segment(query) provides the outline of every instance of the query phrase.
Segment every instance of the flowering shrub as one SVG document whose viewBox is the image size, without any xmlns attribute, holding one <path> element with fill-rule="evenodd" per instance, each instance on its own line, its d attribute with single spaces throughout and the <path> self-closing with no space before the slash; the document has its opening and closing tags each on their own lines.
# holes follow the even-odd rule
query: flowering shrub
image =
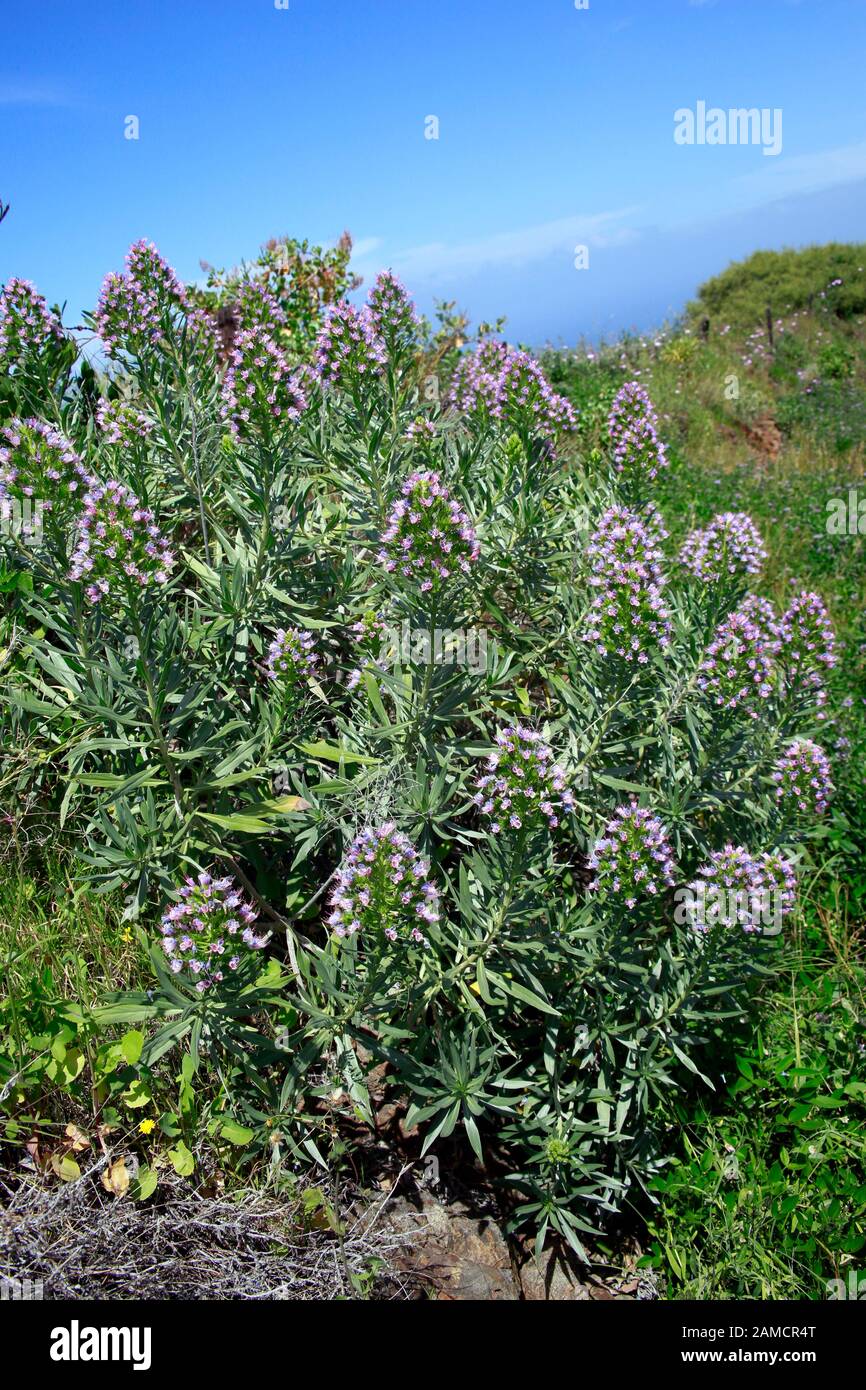
<svg viewBox="0 0 866 1390">
<path fill-rule="evenodd" d="M 152 939 L 153 990 L 107 1002 L 99 1021 L 138 1018 L 147 1030 L 147 1064 L 189 1044 L 199 1065 L 219 1067 L 221 1098 L 250 1135 L 249 1152 L 274 1164 L 304 1162 L 339 1120 L 335 1091 L 370 1121 L 386 1090 L 421 1128 L 427 1148 L 459 1134 L 483 1162 L 495 1156 L 523 1198 L 513 1217 L 572 1244 L 657 1172 L 665 1157 L 658 1105 L 709 1069 L 778 945 L 754 903 L 769 894 L 775 928 L 795 909 L 794 864 L 809 863 L 811 837 L 831 795 L 828 760 L 810 738 L 826 704 L 833 636 L 820 598 L 801 594 L 780 620 L 761 594 L 744 592 L 760 575 L 765 547 L 748 515 L 724 514 L 687 539 L 677 566 L 651 485 L 666 459 L 647 394 L 632 383 L 617 396 L 607 457 L 583 456 L 572 438 L 575 414 L 528 355 L 487 337 L 456 365 L 428 345 L 404 289 L 386 272 L 358 310 L 338 294 L 343 262 L 318 262 L 312 291 L 285 272 L 288 244 L 273 244 L 256 285 L 232 282 L 218 306 L 187 289 L 153 247 L 138 243 L 123 275 L 108 277 L 94 319 L 113 361 L 112 378 L 45 367 L 60 331 L 33 291 L 6 293 L 0 366 L 17 404 L 0 442 L 0 484 L 8 497 L 45 496 L 52 523 L 39 545 L 0 529 L 7 610 L 16 629 L 0 709 L 0 788 L 43 815 L 91 888 L 118 896 Z M 701 883 L 751 895 L 742 911 L 705 929 L 677 898 Z M 237 315 L 219 361 L 206 309 Z M 397 661 L 382 653 L 387 629 L 408 635 Z M 465 660 L 469 631 L 484 635 L 484 661 Z M 441 397 L 421 384 L 442 363 Z"/>
</svg>

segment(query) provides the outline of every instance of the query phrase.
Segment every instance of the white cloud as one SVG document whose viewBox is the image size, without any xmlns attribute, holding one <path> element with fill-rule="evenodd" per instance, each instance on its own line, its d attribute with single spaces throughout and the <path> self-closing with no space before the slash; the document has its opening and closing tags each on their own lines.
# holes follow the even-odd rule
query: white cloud
<svg viewBox="0 0 866 1390">
<path fill-rule="evenodd" d="M 558 254 L 571 257 L 577 244 L 587 244 L 592 250 L 621 245 L 639 236 L 636 229 L 623 223 L 639 209 L 632 207 L 615 211 L 567 217 L 514 230 L 499 232 L 464 242 L 435 241 L 396 252 L 384 261 L 410 283 L 450 278 L 457 272 L 470 274 L 492 266 L 519 267 Z M 360 251 L 353 261 L 362 259 Z"/>
<path fill-rule="evenodd" d="M 359 260 L 369 256 L 382 245 L 382 237 L 371 236 L 370 237 L 360 238 L 354 241 L 352 253 L 353 260 Z"/>
<path fill-rule="evenodd" d="M 68 97 L 59 89 L 46 85 L 35 83 L 8 83 L 0 82 L 0 105 L 37 106 L 62 106 L 70 104 Z"/>
<path fill-rule="evenodd" d="M 866 142 L 814 153 L 777 159 L 762 166 L 759 172 L 743 175 L 733 181 L 738 187 L 752 189 L 776 197 L 791 193 L 805 193 L 866 178 Z"/>
</svg>

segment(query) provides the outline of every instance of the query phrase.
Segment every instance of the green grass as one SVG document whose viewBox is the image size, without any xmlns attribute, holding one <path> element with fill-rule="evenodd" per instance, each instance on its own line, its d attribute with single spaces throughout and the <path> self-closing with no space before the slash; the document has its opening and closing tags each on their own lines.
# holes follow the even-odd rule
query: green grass
<svg viewBox="0 0 866 1390">
<path fill-rule="evenodd" d="M 826 1298 L 826 1283 L 864 1265 L 866 1240 L 866 1043 L 866 950 L 866 785 L 866 536 L 827 533 L 828 502 L 855 488 L 866 497 L 866 246 L 828 247 L 797 253 L 760 253 L 706 284 L 680 327 L 597 350 L 549 354 L 544 364 L 552 379 L 581 409 L 579 449 L 588 452 L 605 446 L 607 409 L 621 383 L 636 377 L 651 393 L 669 449 L 670 465 L 655 490 L 675 546 L 689 529 L 723 510 L 747 510 L 759 526 L 770 556 L 760 590 L 784 607 L 792 590 L 815 588 L 828 604 L 841 645 L 829 717 L 821 736 L 832 758 L 838 794 L 816 871 L 787 947 L 785 970 L 763 996 L 758 1033 L 733 1035 L 727 1090 L 683 1102 L 670 1117 L 672 1133 L 679 1135 L 679 1155 L 655 1188 L 656 1208 L 649 1214 L 649 1263 L 661 1273 L 669 1298 Z M 771 351 L 764 318 L 767 303 L 774 307 L 774 339 Z M 697 328 L 703 317 L 711 319 L 706 337 Z M 844 280 L 821 297 L 834 277 Z"/>
<path fill-rule="evenodd" d="M 822 891 L 816 892 L 787 951 L 786 969 L 765 999 L 757 1035 L 732 1050 L 727 1090 L 690 1107 L 681 1105 L 671 1117 L 672 1127 L 681 1131 L 680 1156 L 653 1188 L 659 1205 L 649 1218 L 650 1253 L 646 1260 L 664 1276 L 668 1297 L 704 1299 L 827 1298 L 826 1282 L 862 1267 L 866 1238 L 866 1093 L 863 1028 L 866 1011 L 866 974 L 862 959 L 862 937 L 848 915 L 847 893 L 828 874 Z"/>
</svg>

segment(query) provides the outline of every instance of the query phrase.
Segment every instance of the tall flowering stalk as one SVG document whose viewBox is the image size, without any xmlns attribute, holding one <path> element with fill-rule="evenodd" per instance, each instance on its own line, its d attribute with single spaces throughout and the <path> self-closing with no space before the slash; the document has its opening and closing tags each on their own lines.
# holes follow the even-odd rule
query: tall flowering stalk
<svg viewBox="0 0 866 1390">
<path fill-rule="evenodd" d="M 292 370 L 283 351 L 262 328 L 253 328 L 239 333 L 223 385 L 223 414 L 235 436 L 247 439 L 270 439 L 284 427 L 296 423 L 307 408 L 308 400 L 302 385 L 302 372 Z"/>
<path fill-rule="evenodd" d="M 411 350 L 417 345 L 420 327 L 420 321 L 413 303 L 401 281 L 389 270 L 383 270 L 377 277 L 368 295 L 367 304 L 370 323 L 375 334 L 385 345 L 390 358 L 394 359 Z"/>
<path fill-rule="evenodd" d="M 795 875 L 792 864 L 778 853 L 755 856 L 743 847 L 728 842 L 722 849 L 711 854 L 708 862 L 699 871 L 699 877 L 688 887 L 685 920 L 694 930 L 704 933 L 718 926 L 738 926 L 745 932 L 775 934 L 783 918 L 791 912 L 795 904 Z"/>
<path fill-rule="evenodd" d="M 783 810 L 792 811 L 795 815 L 810 816 L 820 816 L 826 811 L 834 791 L 829 760 L 823 749 L 811 740 L 803 739 L 791 743 L 776 762 L 772 776 L 776 786 L 776 796 Z"/>
<path fill-rule="evenodd" d="M 836 664 L 835 637 L 827 609 L 819 595 L 809 591 L 802 591 L 792 602 L 783 615 L 780 623 L 781 657 L 789 690 L 804 692 L 814 697 L 819 709 L 826 705 L 827 695 L 825 676 Z"/>
<path fill-rule="evenodd" d="M 698 580 L 707 585 L 742 583 L 749 577 L 760 573 L 768 556 L 760 534 L 751 518 L 746 513 L 723 513 L 715 516 L 707 527 L 694 530 L 686 537 L 680 552 L 680 560 Z"/>
<path fill-rule="evenodd" d="M 496 735 L 497 749 L 487 757 L 485 772 L 478 777 L 473 800 L 479 811 L 488 821 L 491 833 L 495 835 L 516 831 L 526 831 L 545 823 L 552 829 L 559 825 L 561 815 L 574 809 L 574 795 L 567 786 L 564 771 L 555 763 L 551 749 L 537 730 L 519 724 L 502 728 Z"/>
<path fill-rule="evenodd" d="M 389 573 L 396 573 L 419 584 L 422 592 L 432 592 L 459 573 L 469 574 L 471 565 L 479 558 L 480 546 L 468 516 L 443 483 L 438 473 L 430 470 L 416 470 L 403 483 L 401 497 L 394 503 L 384 532 L 378 558 Z"/>
<path fill-rule="evenodd" d="M 169 543 L 156 525 L 153 511 L 142 505 L 131 490 L 116 480 L 92 486 L 85 496 L 82 516 L 79 521 L 77 543 L 71 559 L 69 579 L 85 582 L 85 595 L 91 604 L 99 604 L 113 589 L 142 589 L 152 584 L 159 586 L 167 583 L 175 559 Z"/>
<path fill-rule="evenodd" d="M 346 938 L 362 933 L 375 946 L 384 942 L 422 945 L 426 943 L 425 929 L 439 921 L 439 893 L 431 879 L 429 861 L 416 850 L 407 836 L 390 821 L 375 828 L 367 828 L 356 837 L 336 874 L 336 884 L 330 899 L 327 922 L 337 937 Z"/>
<path fill-rule="evenodd" d="M 655 900 L 662 891 L 674 885 L 674 857 L 664 827 L 657 815 L 633 801 L 618 807 L 595 846 L 587 864 L 596 873 L 591 888 L 599 897 L 619 899 L 632 911 L 640 901 Z"/>
<path fill-rule="evenodd" d="M 45 512 L 65 513 L 94 483 L 77 452 L 67 438 L 53 426 L 34 418 L 23 420 L 14 420 L 0 431 L 0 503 L 13 501 L 33 503 L 39 502 Z"/>
<path fill-rule="evenodd" d="M 257 281 L 246 281 L 240 286 L 235 299 L 234 307 L 240 331 L 259 329 L 267 336 L 275 337 L 274 329 L 285 329 L 287 322 L 286 314 L 271 291 L 263 284 Z"/>
<path fill-rule="evenodd" d="M 615 657 L 628 663 L 646 664 L 654 646 L 663 650 L 670 646 L 671 630 L 670 612 L 663 601 L 660 540 L 665 533 L 659 529 L 661 520 L 653 516 L 649 523 L 627 508 L 611 507 L 604 513 L 586 549 L 591 568 L 590 584 L 595 592 L 584 622 L 583 636 L 603 658 Z"/>
<path fill-rule="evenodd" d="M 527 440 L 537 436 L 552 445 L 560 434 L 576 429 L 576 414 L 569 401 L 553 391 L 537 361 L 524 352 L 512 349 L 505 343 L 489 340 L 480 344 L 475 352 L 464 357 L 457 368 L 450 392 L 451 403 L 460 411 L 484 421 L 498 422 Z"/>
<path fill-rule="evenodd" d="M 387 670 L 388 662 L 387 657 L 383 650 L 385 639 L 389 631 L 387 623 L 376 613 L 368 611 L 350 627 L 354 641 L 356 665 L 349 673 L 346 687 L 348 691 L 355 690 L 360 683 L 364 672 L 369 670 L 382 672 Z"/>
<path fill-rule="evenodd" d="M 139 358 L 169 335 L 181 316 L 191 309 L 185 289 L 175 273 L 151 242 L 140 240 L 131 246 L 126 257 L 126 271 L 122 273 L 110 272 L 104 280 L 94 315 L 97 330 L 110 357 L 130 356 Z"/>
<path fill-rule="evenodd" d="M 639 383 L 632 381 L 624 384 L 615 396 L 608 416 L 608 430 L 613 449 L 613 463 L 615 471 L 630 482 L 653 482 L 661 470 L 668 466 L 665 447 L 658 436 L 658 418 L 648 394 Z"/>
<path fill-rule="evenodd" d="M 229 974 L 237 972 L 244 959 L 267 945 L 268 935 L 257 935 L 254 929 L 258 914 L 242 895 L 231 877 L 215 878 L 203 871 L 197 878 L 187 877 L 180 891 L 180 901 L 167 908 L 161 921 L 162 945 L 173 974 L 183 976 L 202 994 L 220 985 Z"/>
<path fill-rule="evenodd" d="M 38 364 L 44 354 L 66 341 L 60 320 L 48 309 L 44 298 L 30 281 L 14 277 L 5 284 L 0 292 L 0 372 L 8 373 L 13 369 L 21 369 Z"/>
<path fill-rule="evenodd" d="M 269 680 L 284 690 L 289 690 L 305 679 L 315 675 L 319 659 L 315 649 L 315 641 L 311 633 L 291 628 L 277 631 L 269 647 L 266 664 L 266 673 Z"/>
<path fill-rule="evenodd" d="M 365 383 L 383 374 L 387 361 L 386 348 L 368 311 L 358 311 L 346 301 L 329 306 L 316 341 L 315 354 L 316 369 L 323 384 L 330 386 L 339 386 L 353 394 Z"/>
<path fill-rule="evenodd" d="M 153 422 L 142 412 L 120 399 L 110 400 L 101 398 L 97 405 L 96 414 L 97 425 L 107 444 L 131 448 L 141 441 L 146 440 L 153 430 Z"/>
<path fill-rule="evenodd" d="M 762 705 L 773 693 L 774 659 L 778 651 L 778 638 L 772 635 L 767 611 L 749 600 L 743 604 L 722 621 L 700 664 L 696 683 L 715 707 L 728 713 L 740 710 L 753 720 L 758 718 Z"/>
</svg>

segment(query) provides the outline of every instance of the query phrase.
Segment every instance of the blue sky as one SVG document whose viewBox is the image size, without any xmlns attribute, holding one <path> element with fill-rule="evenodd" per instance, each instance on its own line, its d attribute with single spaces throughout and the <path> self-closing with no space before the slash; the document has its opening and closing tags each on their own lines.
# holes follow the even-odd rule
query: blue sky
<svg viewBox="0 0 866 1390">
<path fill-rule="evenodd" d="M 94 303 L 104 272 L 120 267 L 130 241 L 150 236 L 185 279 L 197 277 L 200 257 L 221 266 L 252 255 L 266 237 L 284 232 L 329 243 L 348 227 L 357 243 L 357 267 L 367 279 L 392 264 L 427 312 L 436 297 L 457 299 L 476 319 L 507 314 L 509 336 L 535 344 L 651 327 L 679 309 L 702 279 L 756 248 L 866 237 L 866 1 L 840 0 L 590 0 L 587 10 L 568 0 L 292 0 L 284 10 L 270 0 L 57 0 L 4 0 L 0 54 L 0 199 L 13 207 L 0 229 L 0 281 L 15 273 L 34 280 L 51 301 L 66 301 L 69 323 Z M 783 149 L 773 157 L 756 145 L 677 145 L 673 114 L 700 101 L 710 106 L 781 109 Z M 124 139 L 124 119 L 138 116 L 139 140 Z M 589 269 L 576 270 L 573 251 L 589 246 Z M 425 139 L 425 117 L 439 120 L 439 139 Z"/>
</svg>

